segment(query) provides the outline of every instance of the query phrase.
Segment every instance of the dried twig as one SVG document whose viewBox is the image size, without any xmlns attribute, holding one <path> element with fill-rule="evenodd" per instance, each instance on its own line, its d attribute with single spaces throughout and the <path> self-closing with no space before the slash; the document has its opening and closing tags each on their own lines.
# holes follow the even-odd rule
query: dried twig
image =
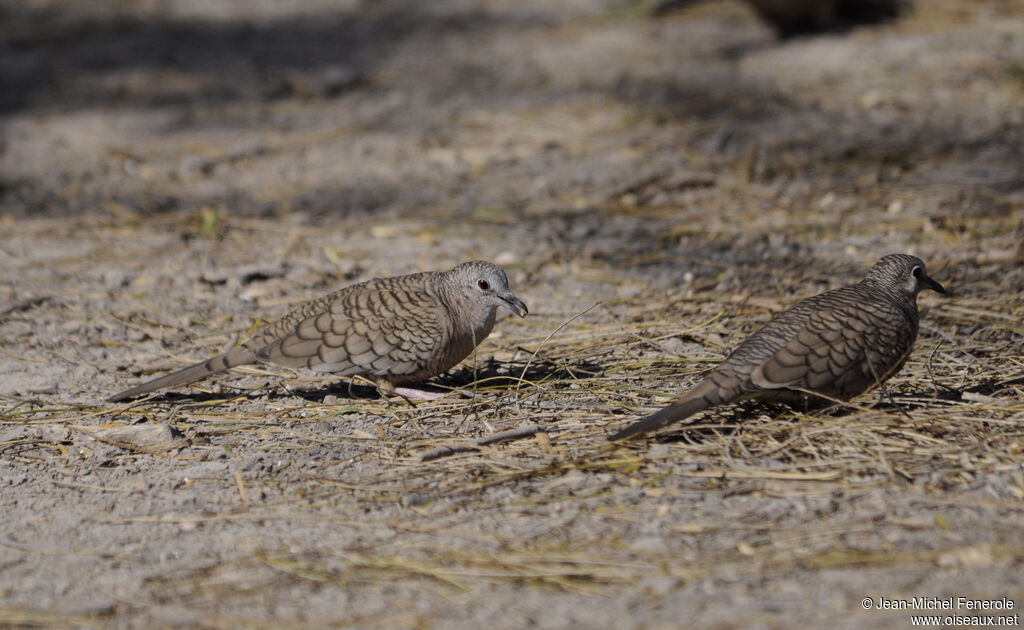
<svg viewBox="0 0 1024 630">
<path fill-rule="evenodd" d="M 526 363 L 521 373 L 516 387 L 517 391 L 520 387 L 531 364 L 539 352 L 550 339 L 569 324 L 580 317 L 602 304 L 603 303 L 599 301 L 582 311 L 574 315 L 565 321 L 545 337 Z"/>
<path fill-rule="evenodd" d="M 490 444 L 518 439 L 531 436 L 543 430 L 541 424 L 533 424 L 522 427 L 490 434 L 480 437 L 472 441 L 437 447 L 424 452 L 420 456 L 420 461 L 423 462 L 451 455 L 460 452 L 477 451 L 478 447 Z"/>
</svg>

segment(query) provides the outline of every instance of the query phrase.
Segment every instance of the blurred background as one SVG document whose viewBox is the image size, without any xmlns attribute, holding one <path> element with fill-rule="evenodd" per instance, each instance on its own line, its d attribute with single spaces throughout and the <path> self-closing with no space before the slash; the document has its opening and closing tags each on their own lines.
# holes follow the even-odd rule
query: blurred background
<svg viewBox="0 0 1024 630">
<path fill-rule="evenodd" d="M 961 239 L 971 219 L 1004 214 L 1021 203 L 1022 3 L 1007 1 L 852 2 L 642 0 L 502 1 L 118 1 L 21 0 L 0 3 L 0 208 L 7 216 L 188 216 L 205 208 L 233 216 L 282 217 L 317 225 L 345 219 L 417 216 L 529 224 L 563 254 L 606 255 L 621 261 L 683 253 L 714 257 L 714 249 L 727 248 L 745 261 L 762 257 L 757 248 L 869 247 L 879 252 L 909 248 L 927 239 Z M 893 230 L 900 235 L 880 244 L 881 232 Z"/>
</svg>

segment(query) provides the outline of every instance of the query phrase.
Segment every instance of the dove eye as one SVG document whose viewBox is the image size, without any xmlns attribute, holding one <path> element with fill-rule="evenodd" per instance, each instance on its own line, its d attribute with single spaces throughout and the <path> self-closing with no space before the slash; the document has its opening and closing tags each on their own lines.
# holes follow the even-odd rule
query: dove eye
<svg viewBox="0 0 1024 630">
<path fill-rule="evenodd" d="M 478 287 L 482 290 L 486 291 L 490 289 L 490 285 L 487 280 L 481 279 L 477 282 Z"/>
<path fill-rule="evenodd" d="M 913 277 L 919 279 L 920 279 L 921 275 L 921 267 L 919 266 L 914 266 L 911 272 Z"/>
</svg>

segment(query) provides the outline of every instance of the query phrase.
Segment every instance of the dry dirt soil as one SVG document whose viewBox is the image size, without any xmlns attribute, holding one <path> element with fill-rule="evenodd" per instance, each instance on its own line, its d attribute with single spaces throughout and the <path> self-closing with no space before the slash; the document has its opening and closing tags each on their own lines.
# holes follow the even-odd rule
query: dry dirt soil
<svg viewBox="0 0 1024 630">
<path fill-rule="evenodd" d="M 647 2 L 623 0 L 310 0 L 2 0 L 0 12 L 0 626 L 99 628 L 910 628 L 912 610 L 863 610 L 863 598 L 1007 598 L 1024 607 L 1024 9 L 1021 2 L 928 0 L 895 21 L 782 39 L 742 2 Z M 473 357 L 430 385 L 463 391 L 414 406 L 342 380 L 260 365 L 124 405 L 104 398 L 147 377 L 214 355 L 297 304 L 363 278 L 447 267 L 475 257 L 502 263 L 532 314 L 505 318 Z M 857 280 L 879 255 L 915 252 L 952 295 L 921 295 L 922 333 L 905 369 L 885 389 L 815 414 L 761 405 L 724 407 L 642 440 L 614 446 L 604 436 L 685 391 L 747 334 L 801 297 Z M 461 448 L 479 438 L 532 425 L 519 439 Z"/>
</svg>

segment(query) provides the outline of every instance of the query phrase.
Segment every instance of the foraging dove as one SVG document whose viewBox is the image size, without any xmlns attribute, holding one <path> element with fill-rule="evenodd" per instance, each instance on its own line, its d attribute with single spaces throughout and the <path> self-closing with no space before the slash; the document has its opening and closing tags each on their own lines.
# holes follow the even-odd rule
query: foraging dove
<svg viewBox="0 0 1024 630">
<path fill-rule="evenodd" d="M 611 435 L 609 439 L 620 440 L 663 427 L 711 407 L 750 399 L 813 403 L 814 394 L 845 400 L 865 392 L 883 382 L 901 369 L 915 342 L 919 325 L 916 297 L 923 288 L 945 293 L 944 288 L 928 276 L 923 262 L 915 256 L 896 254 L 882 257 L 859 283 L 829 291 L 803 300 L 778 315 L 747 339 L 693 389 L 667 407 Z"/>
<path fill-rule="evenodd" d="M 255 363 L 269 363 L 286 367 L 306 367 L 318 372 L 363 377 L 376 383 L 383 392 L 396 392 L 412 398 L 437 398 L 440 394 L 394 387 L 398 385 L 418 381 L 443 373 L 463 360 L 493 330 L 497 308 L 503 306 L 522 317 L 528 313 L 526 305 L 510 290 L 504 269 L 486 261 L 465 262 L 446 272 L 425 272 L 395 277 L 373 279 L 329 294 L 290 312 L 279 321 L 259 331 L 253 338 L 221 355 L 142 384 L 108 398 L 112 403 L 160 389 L 184 385 L 237 366 Z"/>
</svg>

